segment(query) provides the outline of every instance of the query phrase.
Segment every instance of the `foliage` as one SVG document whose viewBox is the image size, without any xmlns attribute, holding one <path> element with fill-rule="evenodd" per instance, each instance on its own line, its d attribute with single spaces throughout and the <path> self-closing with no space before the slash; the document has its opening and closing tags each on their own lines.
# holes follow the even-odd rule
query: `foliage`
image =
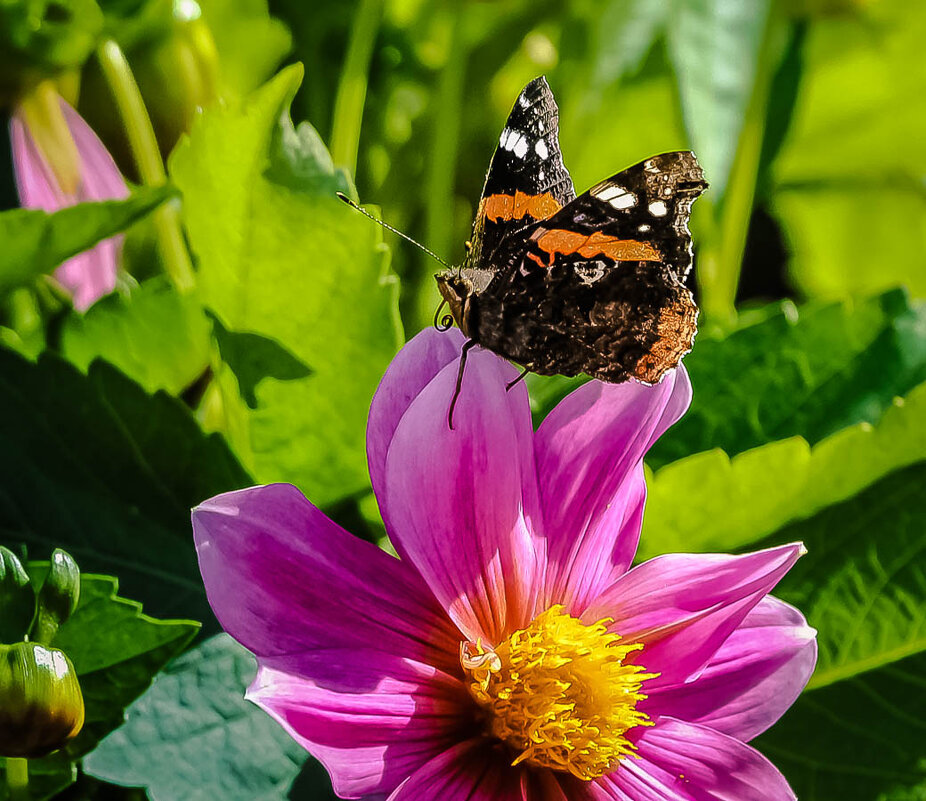
<svg viewBox="0 0 926 801">
<path fill-rule="evenodd" d="M 481 3 L 261 0 L 7 1 L 1 13 L 0 101 L 10 108 L 41 79 L 50 79 L 84 114 L 131 180 L 139 177 L 137 123 L 122 116 L 94 53 L 109 36 L 124 49 L 159 142 L 144 158 L 166 163 L 170 187 L 138 186 L 128 199 L 45 211 L 0 210 L 0 545 L 37 559 L 65 547 L 88 572 L 82 576 L 80 605 L 54 642 L 73 660 L 86 696 L 88 725 L 71 747 L 29 765 L 33 798 L 332 799 L 324 771 L 243 696 L 254 660 L 223 635 L 190 645 L 199 620 L 209 636 L 219 630 L 205 599 L 190 533 L 189 509 L 212 495 L 259 482 L 292 481 L 348 528 L 389 547 L 369 486 L 364 445 L 366 413 L 380 377 L 404 338 L 431 323 L 438 298 L 426 257 L 379 228 L 334 198 L 335 191 L 381 206 L 383 218 L 458 263 L 488 161 L 515 93 L 530 79 L 545 72 L 560 102 L 562 151 L 579 190 L 661 150 L 695 148 L 712 185 L 692 215 L 701 330 L 686 363 L 695 390 L 692 408 L 647 457 L 648 498 L 639 558 L 670 551 L 737 551 L 801 539 L 809 551 L 777 591 L 805 611 L 819 633 L 820 663 L 810 686 L 783 720 L 757 741 L 805 800 L 906 801 L 926 793 L 922 723 L 926 583 L 922 568 L 926 434 L 926 92 L 926 6 L 899 0 L 629 0 Z M 127 229 L 119 288 L 81 315 L 47 276 L 66 258 Z M 536 423 L 582 379 L 528 378 Z M 16 205 L 10 166 L 0 170 L 0 209 Z M 194 264 L 195 287 L 167 268 L 178 252 Z"/>
</svg>

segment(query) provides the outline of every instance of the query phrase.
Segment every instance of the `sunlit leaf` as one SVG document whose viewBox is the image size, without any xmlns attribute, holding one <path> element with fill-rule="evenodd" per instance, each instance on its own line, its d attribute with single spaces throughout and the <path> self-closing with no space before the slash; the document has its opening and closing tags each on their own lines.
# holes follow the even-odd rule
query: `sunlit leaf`
<svg viewBox="0 0 926 801">
<path fill-rule="evenodd" d="M 85 372 L 96 358 L 107 360 L 150 392 L 162 389 L 176 395 L 193 383 L 207 369 L 210 353 L 210 326 L 195 295 L 178 295 L 166 280 L 157 277 L 134 287 L 129 294 L 113 294 L 96 303 L 84 315 L 70 314 L 63 325 L 61 345 L 63 355 Z"/>
<path fill-rule="evenodd" d="M 255 673 L 255 658 L 225 634 L 209 639 L 174 662 L 156 681 L 152 689 L 129 709 L 126 725 L 108 737 L 85 761 L 85 769 L 93 776 L 120 784 L 146 787 L 151 801 L 209 801 L 220 798 L 230 801 L 269 801 L 284 798 L 306 759 L 306 753 L 272 718 L 244 698 L 244 692 Z"/>
<path fill-rule="evenodd" d="M 697 454 L 666 466 L 650 477 L 648 498 L 639 558 L 658 553 L 677 551 L 723 551 L 744 548 L 793 520 L 804 518 L 824 508 L 850 498 L 892 470 L 918 461 L 926 451 L 926 384 L 921 384 L 904 399 L 889 407 L 876 427 L 863 422 L 829 436 L 811 448 L 803 438 L 794 437 L 764 445 L 730 459 L 723 451 L 715 450 Z"/>
<path fill-rule="evenodd" d="M 926 94 L 926 59 L 922 59 L 922 44 L 926 35 L 926 6 L 899 0 L 882 0 L 876 3 L 853 3 L 851 12 L 817 20 L 811 25 L 803 51 L 804 68 L 791 128 L 773 166 L 772 207 L 781 221 L 791 252 L 791 272 L 794 282 L 806 293 L 827 297 L 842 297 L 904 284 L 919 295 L 926 291 L 926 200 L 922 179 L 926 171 L 926 108 L 917 100 Z"/>
<path fill-rule="evenodd" d="M 64 208 L 52 213 L 34 209 L 16 209 L 0 213 L 0 242 L 4 243 L 0 251 L 0 292 L 31 282 L 41 275 L 50 272 L 68 258 L 88 249 L 100 241 L 122 231 L 149 213 L 175 193 L 168 187 L 140 188 L 127 199 L 85 203 Z"/>
<path fill-rule="evenodd" d="M 336 199 L 333 192 L 340 179 L 331 166 L 318 158 L 317 135 L 306 127 L 295 133 L 286 119 L 281 129 L 279 123 L 302 76 L 298 68 L 289 68 L 256 94 L 246 106 L 207 110 L 198 121 L 187 141 L 175 151 L 170 163 L 172 175 L 184 194 L 184 214 L 199 268 L 198 279 L 203 301 L 227 331 L 246 332 L 270 339 L 313 372 L 306 377 L 278 380 L 268 376 L 252 389 L 239 385 L 230 369 L 218 367 L 225 423 L 233 448 L 259 482 L 290 481 L 300 486 L 315 502 L 324 505 L 368 487 L 364 440 L 365 422 L 372 394 L 398 344 L 396 289 L 378 227 Z"/>
<path fill-rule="evenodd" d="M 724 338 L 699 337 L 686 361 L 695 393 L 690 411 L 651 451 L 646 461 L 655 468 L 693 453 L 719 447 L 731 455 L 768 442 L 800 434 L 812 444 L 841 428 L 862 421 L 875 423 L 895 399 L 926 379 L 926 307 L 911 303 L 903 292 L 897 291 L 855 302 L 797 307 L 785 302 L 775 313 Z"/>
</svg>

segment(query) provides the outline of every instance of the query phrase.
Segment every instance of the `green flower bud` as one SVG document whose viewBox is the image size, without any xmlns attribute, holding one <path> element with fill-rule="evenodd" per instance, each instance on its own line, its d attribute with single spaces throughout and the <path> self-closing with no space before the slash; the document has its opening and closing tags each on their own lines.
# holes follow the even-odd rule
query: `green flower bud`
<svg viewBox="0 0 926 801">
<path fill-rule="evenodd" d="M 49 572 L 38 595 L 38 614 L 33 639 L 47 644 L 51 642 L 57 629 L 70 617 L 78 603 L 80 587 L 80 572 L 76 563 L 68 553 L 56 548 L 51 557 Z"/>
<path fill-rule="evenodd" d="M 7 548 L 0 546 L 0 642 L 14 642 L 24 639 L 31 626 L 36 611 L 36 598 L 28 576 L 18 558 Z"/>
<path fill-rule="evenodd" d="M 22 642 L 11 645 L 0 645 L 0 756 L 38 758 L 61 748 L 81 731 L 84 721 L 84 704 L 75 669 L 63 651 L 31 642 Z"/>
</svg>

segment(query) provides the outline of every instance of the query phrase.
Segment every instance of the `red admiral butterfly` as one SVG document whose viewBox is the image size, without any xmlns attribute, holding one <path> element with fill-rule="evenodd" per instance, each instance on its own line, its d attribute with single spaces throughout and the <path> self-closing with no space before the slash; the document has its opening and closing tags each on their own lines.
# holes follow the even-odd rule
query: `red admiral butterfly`
<svg viewBox="0 0 926 801">
<path fill-rule="evenodd" d="M 477 344 L 524 366 L 524 373 L 576 375 L 583 373 L 614 384 L 631 379 L 654 384 L 691 349 L 699 311 L 684 281 L 691 269 L 692 255 L 688 223 L 692 202 L 708 187 L 695 156 L 686 150 L 653 156 L 601 182 L 577 198 L 570 176 L 564 165 L 558 141 L 558 109 L 546 79 L 540 76 L 525 87 L 512 109 L 489 167 L 466 257 L 461 268 L 450 267 L 436 276 L 438 287 L 452 314 L 443 323 L 446 328 L 455 322 L 470 340 L 464 345 L 457 385 L 449 414 L 450 425 L 468 350 Z"/>
<path fill-rule="evenodd" d="M 577 198 L 558 144 L 558 108 L 544 76 L 529 83 L 519 96 L 503 130 L 489 168 L 474 224 L 471 246 L 461 268 L 444 270 L 435 279 L 458 327 L 475 343 L 524 366 L 526 372 L 573 376 L 581 372 L 615 384 L 631 378 L 654 384 L 691 349 L 699 310 L 684 283 L 693 263 L 688 225 L 691 204 L 708 186 L 692 152 L 673 152 L 654 156 L 601 182 Z"/>
</svg>

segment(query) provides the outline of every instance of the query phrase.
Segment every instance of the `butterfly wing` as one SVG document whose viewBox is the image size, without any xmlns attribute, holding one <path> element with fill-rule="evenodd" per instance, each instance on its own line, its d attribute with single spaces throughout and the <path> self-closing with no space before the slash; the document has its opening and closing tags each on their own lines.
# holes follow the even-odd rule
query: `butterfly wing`
<svg viewBox="0 0 926 801">
<path fill-rule="evenodd" d="M 684 282 L 692 261 L 688 220 L 692 203 L 707 186 L 695 157 L 686 151 L 652 157 L 607 179 L 523 233 L 519 242 L 513 238 L 501 246 L 496 259 L 512 268 L 489 283 L 471 313 L 471 327 L 485 346 L 542 374 L 588 374 L 613 383 L 633 378 L 654 384 L 689 351 L 696 331 L 697 307 Z"/>
<path fill-rule="evenodd" d="M 477 269 L 496 269 L 500 266 L 494 257 L 503 242 L 513 234 L 538 221 L 547 218 L 575 199 L 575 192 L 570 175 L 564 165 L 558 139 L 558 108 L 545 77 L 541 76 L 530 82 L 519 95 L 500 135 L 498 146 L 491 160 L 476 217 L 471 241 L 473 246 L 464 266 Z"/>
</svg>

